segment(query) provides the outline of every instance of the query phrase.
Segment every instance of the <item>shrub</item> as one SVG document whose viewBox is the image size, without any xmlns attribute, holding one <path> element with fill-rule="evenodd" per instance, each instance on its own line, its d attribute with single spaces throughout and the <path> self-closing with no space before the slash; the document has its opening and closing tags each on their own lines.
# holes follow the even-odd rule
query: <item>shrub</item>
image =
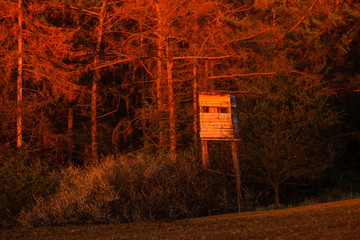
<svg viewBox="0 0 360 240">
<path fill-rule="evenodd" d="M 58 193 L 51 196 L 50 200 L 39 199 L 30 211 L 22 211 L 18 221 L 25 226 L 96 223 L 146 221 L 161 219 L 166 220 L 207 215 L 216 205 L 216 194 L 219 200 L 232 204 L 236 201 L 224 201 L 228 194 L 218 194 L 226 192 L 218 190 L 223 186 L 216 183 L 216 179 L 209 181 L 204 179 L 199 161 L 194 155 L 187 153 L 175 158 L 167 155 L 157 156 L 152 156 L 141 154 L 104 158 L 100 164 L 82 169 L 71 167 L 62 171 Z"/>
<path fill-rule="evenodd" d="M 11 158 L 2 158 L 0 162 L 0 226 L 5 227 L 12 225 L 14 223 L 13 219 L 21 210 L 29 208 L 33 203 L 34 204 L 37 198 L 46 198 L 55 191 L 57 184 L 57 178 L 55 174 L 51 172 L 48 165 L 39 161 L 29 162 L 22 160 Z"/>
</svg>

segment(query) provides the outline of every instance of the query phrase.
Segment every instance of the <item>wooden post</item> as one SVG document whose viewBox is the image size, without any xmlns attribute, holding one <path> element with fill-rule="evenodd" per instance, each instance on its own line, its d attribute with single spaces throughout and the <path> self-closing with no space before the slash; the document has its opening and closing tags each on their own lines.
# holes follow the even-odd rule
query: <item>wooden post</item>
<svg viewBox="0 0 360 240">
<path fill-rule="evenodd" d="M 210 163 L 209 165 L 208 149 L 208 141 L 206 140 L 201 140 L 202 150 L 202 160 L 203 166 L 205 170 L 206 171 L 209 167 Z"/>
<path fill-rule="evenodd" d="M 241 210 L 241 172 L 240 172 L 238 156 L 237 151 L 237 142 L 235 141 L 231 141 L 231 145 L 232 155 L 233 165 L 235 177 L 236 187 L 237 194 L 238 208 L 238 212 L 242 211 Z"/>
</svg>

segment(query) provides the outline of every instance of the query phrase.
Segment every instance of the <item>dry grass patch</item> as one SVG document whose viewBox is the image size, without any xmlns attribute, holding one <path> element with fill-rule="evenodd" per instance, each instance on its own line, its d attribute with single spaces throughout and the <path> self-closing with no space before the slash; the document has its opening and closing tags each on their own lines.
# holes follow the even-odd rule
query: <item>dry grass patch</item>
<svg viewBox="0 0 360 240">
<path fill-rule="evenodd" d="M 176 158 L 166 155 L 153 157 L 140 154 L 133 155 L 104 158 L 100 164 L 83 168 L 70 167 L 60 172 L 60 183 L 58 191 L 47 200 L 39 199 L 30 211 L 23 211 L 18 218 L 19 223 L 24 226 L 55 225 L 94 223 L 146 221 L 161 219 L 166 220 L 207 215 L 210 209 L 214 206 L 218 192 L 213 182 L 205 180 L 198 160 L 191 154 L 184 154 Z"/>
</svg>

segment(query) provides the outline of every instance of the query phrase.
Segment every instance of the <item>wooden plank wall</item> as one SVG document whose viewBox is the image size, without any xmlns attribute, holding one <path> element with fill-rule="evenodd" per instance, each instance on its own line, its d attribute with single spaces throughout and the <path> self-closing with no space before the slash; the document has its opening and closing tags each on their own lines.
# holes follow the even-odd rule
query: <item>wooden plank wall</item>
<svg viewBox="0 0 360 240">
<path fill-rule="evenodd" d="M 230 95 L 228 94 L 220 94 L 214 95 L 208 94 L 210 95 L 200 94 L 199 97 L 199 106 L 218 107 L 230 107 L 231 102 L 230 101 Z"/>
<path fill-rule="evenodd" d="M 199 94 L 200 118 L 200 137 L 203 139 L 233 139 L 235 138 L 233 122 L 233 117 L 231 111 L 231 107 L 234 107 L 236 103 L 230 94 Z M 227 108 L 227 113 L 221 113 L 220 108 L 225 108 L 223 107 Z M 204 112 L 204 108 L 201 107 L 210 107 L 209 112 Z"/>
</svg>

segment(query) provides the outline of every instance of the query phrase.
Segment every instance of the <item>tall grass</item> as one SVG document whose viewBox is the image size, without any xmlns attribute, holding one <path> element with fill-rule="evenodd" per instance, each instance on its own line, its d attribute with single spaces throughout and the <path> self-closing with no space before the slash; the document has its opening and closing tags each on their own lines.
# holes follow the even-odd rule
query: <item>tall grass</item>
<svg viewBox="0 0 360 240">
<path fill-rule="evenodd" d="M 201 216 L 209 214 L 209 210 L 220 208 L 231 208 L 235 202 L 231 200 L 234 196 L 231 191 L 227 191 L 222 181 L 204 179 L 198 159 L 192 154 L 187 153 L 175 158 L 167 155 L 157 156 L 152 156 L 141 154 L 104 158 L 97 166 L 90 166 L 82 169 L 73 167 L 68 168 L 60 172 L 60 184 L 57 193 L 51 196 L 49 200 L 39 199 L 30 211 L 22 211 L 17 221 L 23 226 L 54 225 L 96 223 L 121 222 L 148 221 L 160 219 L 165 220 L 171 220 L 180 218 Z"/>
</svg>

